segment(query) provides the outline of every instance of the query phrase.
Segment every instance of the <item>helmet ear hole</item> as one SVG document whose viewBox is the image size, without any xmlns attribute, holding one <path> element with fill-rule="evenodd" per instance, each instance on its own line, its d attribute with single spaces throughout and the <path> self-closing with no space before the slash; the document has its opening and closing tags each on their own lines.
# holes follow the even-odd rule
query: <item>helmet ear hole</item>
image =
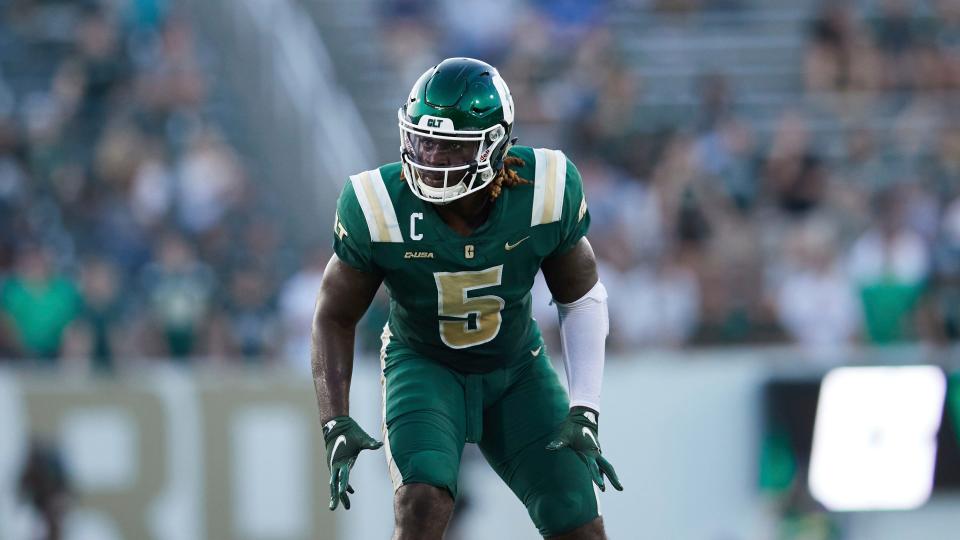
<svg viewBox="0 0 960 540">
<path fill-rule="evenodd" d="M 504 135 L 504 131 L 503 126 L 499 125 L 494 129 L 489 132 L 488 137 L 491 143 L 495 143 L 499 141 Z"/>
</svg>

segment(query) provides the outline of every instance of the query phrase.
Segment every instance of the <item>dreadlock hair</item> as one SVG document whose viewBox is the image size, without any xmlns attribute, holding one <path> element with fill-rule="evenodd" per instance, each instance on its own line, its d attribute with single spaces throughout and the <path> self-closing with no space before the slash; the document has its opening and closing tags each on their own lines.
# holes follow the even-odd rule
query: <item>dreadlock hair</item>
<svg viewBox="0 0 960 540">
<path fill-rule="evenodd" d="M 497 199 L 502 191 L 503 187 L 511 188 L 518 185 L 531 183 L 530 181 L 519 176 L 514 168 L 522 168 L 526 165 L 523 159 L 513 156 L 506 156 L 503 161 L 503 166 L 489 186 L 490 192 L 490 201 Z M 406 182 L 403 170 L 401 168 L 400 175 L 400 179 Z"/>
<path fill-rule="evenodd" d="M 530 181 L 520 177 L 514 168 L 521 168 L 525 166 L 525 162 L 520 158 L 513 156 L 508 156 L 504 158 L 504 164 L 491 184 L 490 189 L 490 200 L 492 201 L 499 197 L 503 187 L 511 188 L 521 184 L 529 184 Z"/>
</svg>

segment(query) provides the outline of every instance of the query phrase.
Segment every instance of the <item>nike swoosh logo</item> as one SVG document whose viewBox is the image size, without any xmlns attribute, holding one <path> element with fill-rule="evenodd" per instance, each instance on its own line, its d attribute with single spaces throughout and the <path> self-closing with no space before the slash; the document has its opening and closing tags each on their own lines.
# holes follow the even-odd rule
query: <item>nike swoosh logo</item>
<svg viewBox="0 0 960 540">
<path fill-rule="evenodd" d="M 505 250 L 509 251 L 515 248 L 527 239 L 530 237 L 528 236 L 527 236 L 512 244 L 508 242 L 505 243 Z"/>
<path fill-rule="evenodd" d="M 336 455 L 338 447 L 342 444 L 345 444 L 345 439 L 346 441 L 345 435 L 339 435 L 335 441 L 335 444 L 331 453 L 330 458 L 330 463 L 329 468 L 332 472 L 332 464 Z"/>
<path fill-rule="evenodd" d="M 600 448 L 599 444 L 596 438 L 590 429 L 586 427 L 582 427 L 582 434 L 585 436 L 589 437 L 593 442 L 596 448 L 599 450 Z"/>
<path fill-rule="evenodd" d="M 531 355 L 535 357 L 539 355 L 540 351 L 542 350 L 542 346 L 530 351 Z"/>
</svg>

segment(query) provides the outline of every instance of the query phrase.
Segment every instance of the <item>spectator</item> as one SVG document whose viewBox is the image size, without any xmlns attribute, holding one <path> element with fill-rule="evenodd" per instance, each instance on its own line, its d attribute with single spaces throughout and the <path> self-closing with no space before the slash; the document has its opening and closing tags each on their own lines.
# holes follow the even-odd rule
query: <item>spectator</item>
<svg viewBox="0 0 960 540">
<path fill-rule="evenodd" d="M 657 266 L 636 266 L 619 275 L 614 283 L 616 294 L 610 301 L 611 335 L 619 346 L 631 350 L 644 346 L 677 347 L 686 343 L 697 329 L 700 305 L 700 293 L 697 279 L 693 272 L 675 260 L 666 259 Z"/>
<path fill-rule="evenodd" d="M 559 44 L 565 42 L 575 44 L 590 32 L 599 26 L 608 10 L 608 0 L 532 0 L 532 4 L 537 8 L 540 20 L 545 20 L 551 28 L 555 43 Z"/>
<path fill-rule="evenodd" d="M 234 271 L 230 278 L 228 296 L 224 306 L 230 355 L 251 362 L 256 361 L 261 362 L 272 357 L 276 351 L 275 346 L 279 341 L 278 336 L 279 330 L 275 306 L 270 295 L 271 287 L 263 272 L 251 266 L 245 266 Z"/>
<path fill-rule="evenodd" d="M 852 343 L 857 336 L 860 323 L 860 309 L 853 285 L 843 268 L 841 259 L 836 252 L 836 234 L 827 221 L 811 220 L 795 230 L 788 249 L 789 259 L 786 272 L 776 292 L 776 309 L 779 321 L 793 341 L 815 352 L 828 352 L 846 344 Z"/>
<path fill-rule="evenodd" d="M 85 227 L 77 232 L 89 234 L 91 238 L 81 238 L 81 242 L 88 242 L 95 245 L 125 270 L 132 272 L 141 267 L 149 258 L 151 236 L 142 219 L 134 213 L 137 209 L 129 204 L 129 193 L 143 159 L 147 141 L 139 130 L 129 123 L 119 123 L 106 128 L 97 148 L 95 175 L 99 186 L 91 189 L 96 191 L 95 199 L 90 202 L 89 217 L 84 221 Z"/>
<path fill-rule="evenodd" d="M 413 82 L 422 74 L 426 66 L 436 65 L 441 59 L 436 52 L 439 38 L 428 12 L 433 8 L 433 2 L 426 0 L 391 0 L 384 3 L 382 15 L 385 21 L 383 26 L 386 42 L 384 51 L 389 65 L 400 80 Z"/>
<path fill-rule="evenodd" d="M 909 3 L 902 0 L 881 0 L 880 5 L 880 11 L 874 22 L 875 39 L 880 49 L 886 54 L 894 56 L 899 55 L 908 51 L 915 46 L 918 36 L 916 30 L 916 22 L 911 15 Z"/>
<path fill-rule="evenodd" d="M 941 226 L 938 248 L 935 253 L 935 261 L 933 275 L 925 303 L 924 317 L 926 336 L 938 343 L 955 342 L 960 340 L 960 198 L 956 198 L 948 207 L 944 214 Z"/>
<path fill-rule="evenodd" d="M 128 203 L 131 209 L 131 213 L 138 225 L 150 229 L 161 225 L 165 220 L 172 204 L 174 184 L 174 178 L 165 158 L 162 142 L 155 139 L 144 141 L 145 148 L 143 158 L 138 164 L 130 186 Z"/>
<path fill-rule="evenodd" d="M 808 119 L 796 111 L 786 111 L 780 120 L 764 171 L 765 175 L 764 180 L 770 195 L 780 211 L 788 215 L 801 216 L 818 207 L 822 201 L 827 189 L 827 179 L 822 162 L 813 147 Z"/>
<path fill-rule="evenodd" d="M 68 61 L 77 71 L 82 89 L 80 107 L 77 113 L 77 136 L 94 141 L 109 112 L 110 103 L 121 86 L 127 82 L 131 73 L 130 66 L 124 50 L 121 46 L 116 25 L 108 12 L 94 4 L 87 8 L 78 26 L 76 42 L 77 54 Z"/>
<path fill-rule="evenodd" d="M 700 283 L 701 309 L 697 331 L 693 339 L 702 344 L 725 344 L 749 341 L 770 341 L 772 317 L 763 301 L 763 290 L 757 285 L 763 282 L 763 268 L 759 245 L 759 232 L 742 219 L 725 219 L 717 222 L 715 217 L 711 227 L 711 236 L 704 246 L 704 259 L 698 271 Z"/>
<path fill-rule="evenodd" d="M 80 295 L 74 282 L 66 276 L 55 271 L 49 249 L 39 245 L 27 245 L 18 255 L 16 273 L 0 286 L 0 315 L 8 327 L 7 333 L 13 338 L 14 347 L 21 357 L 41 360 L 46 365 L 54 365 L 59 355 L 64 331 L 77 316 L 80 308 Z"/>
<path fill-rule="evenodd" d="M 839 173 L 844 181 L 863 192 L 872 191 L 879 184 L 884 183 L 889 174 L 888 165 L 880 154 L 881 149 L 877 134 L 867 126 L 857 125 L 852 128 L 844 135 L 844 157 L 834 164 L 834 170 Z"/>
<path fill-rule="evenodd" d="M 755 204 L 759 189 L 756 180 L 756 136 L 748 124 L 735 118 L 728 118 L 718 121 L 714 128 L 698 138 L 695 149 L 699 167 L 714 180 L 736 206 L 743 210 L 749 209 Z"/>
<path fill-rule="evenodd" d="M 852 245 L 848 264 L 851 277 L 859 291 L 864 316 L 866 335 L 871 342 L 882 344 L 906 340 L 916 337 L 914 317 L 918 301 L 930 269 L 930 257 L 927 246 L 919 234 L 905 226 L 905 214 L 906 202 L 902 197 L 905 191 L 901 188 L 893 187 L 876 193 L 874 202 L 876 223 Z"/>
<path fill-rule="evenodd" d="M 219 222 L 230 206 L 236 202 L 242 192 L 242 170 L 233 152 L 224 142 L 221 136 L 215 129 L 209 127 L 193 136 L 186 154 L 178 165 L 179 187 L 177 194 L 177 206 L 179 210 L 179 221 L 186 230 L 195 233 L 202 233 L 210 229 Z"/>
<path fill-rule="evenodd" d="M 852 46 L 855 30 L 852 14 L 848 4 L 841 2 L 824 2 L 822 10 L 816 15 L 809 29 L 809 41 L 805 61 L 805 79 L 807 90 L 812 92 L 845 88 L 849 79 L 849 66 L 852 54 Z"/>
<path fill-rule="evenodd" d="M 183 236 L 172 232 L 164 235 L 159 244 L 157 258 L 144 269 L 142 281 L 151 320 L 158 339 L 161 353 L 183 360 L 192 355 L 200 353 L 199 343 L 204 335 L 206 317 L 210 310 L 210 305 L 216 281 L 209 267 L 197 260 L 193 249 Z"/>
<path fill-rule="evenodd" d="M 125 15 L 133 26 L 138 29 L 146 30 L 153 29 L 160 26 L 170 8 L 170 0 L 134 0 L 127 3 L 126 11 Z"/>
<path fill-rule="evenodd" d="M 74 324 L 77 342 L 75 354 L 90 360 L 92 371 L 108 375 L 117 369 L 117 354 L 122 348 L 121 330 L 131 328 L 129 321 L 125 321 L 128 306 L 124 305 L 120 292 L 124 287 L 118 269 L 107 259 L 92 259 L 85 262 L 81 270 L 81 282 L 83 297 L 83 302 L 79 317 Z"/>
<path fill-rule="evenodd" d="M 20 474 L 18 491 L 21 497 L 25 498 L 39 519 L 39 534 L 31 537 L 49 540 L 61 540 L 64 536 L 63 524 L 72 501 L 72 486 L 62 457 L 59 450 L 51 444 L 33 440 Z"/>
<path fill-rule="evenodd" d="M 0 276 L 12 267 L 14 247 L 19 238 L 17 223 L 20 211 L 25 206 L 28 184 L 28 179 L 21 161 L 16 154 L 19 140 L 13 122 L 0 117 Z"/>
<path fill-rule="evenodd" d="M 516 22 L 515 15 L 522 7 L 520 0 L 487 0 L 482 7 L 487 18 L 498 21 L 497 25 L 476 25 L 476 13 L 472 10 L 464 8 L 462 2 L 455 0 L 441 0 L 439 4 L 448 41 L 443 48 L 453 54 L 476 58 L 485 58 L 497 65 L 496 59 L 507 53 L 506 49 L 509 45 L 509 37 L 514 31 Z"/>
<path fill-rule="evenodd" d="M 925 166 L 922 170 L 922 174 L 929 179 L 933 187 L 934 195 L 941 201 L 945 202 L 950 200 L 955 196 L 957 181 L 960 177 L 960 124 L 952 118 L 947 126 L 940 134 L 940 139 L 935 143 L 936 153 L 931 158 L 925 161 Z"/>
<path fill-rule="evenodd" d="M 283 337 L 282 348 L 282 359 L 298 372 L 310 372 L 311 333 L 314 310 L 325 266 L 329 257 L 329 250 L 314 246 L 308 253 L 301 268 L 283 284 L 279 299 L 279 312 Z"/>
<path fill-rule="evenodd" d="M 700 104 L 695 125 L 699 131 L 710 131 L 715 130 L 720 122 L 728 119 L 732 113 L 733 99 L 727 78 L 719 72 L 712 72 L 702 75 L 697 82 L 697 89 L 699 94 Z"/>
<path fill-rule="evenodd" d="M 158 40 L 151 41 L 140 59 L 141 72 L 137 81 L 139 98 L 146 112 L 151 116 L 150 121 L 161 124 L 169 117 L 183 110 L 194 110 L 202 104 L 207 94 L 206 82 L 202 74 L 202 68 L 196 55 L 193 34 L 185 19 L 177 16 L 167 19 Z"/>
</svg>

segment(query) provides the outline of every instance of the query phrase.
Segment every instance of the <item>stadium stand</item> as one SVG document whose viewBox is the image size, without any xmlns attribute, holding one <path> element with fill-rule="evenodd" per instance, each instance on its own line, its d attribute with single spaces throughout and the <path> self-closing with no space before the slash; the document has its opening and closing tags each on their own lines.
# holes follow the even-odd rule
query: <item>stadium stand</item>
<svg viewBox="0 0 960 540">
<path fill-rule="evenodd" d="M 822 351 L 852 343 L 949 342 L 960 338 L 960 131 L 953 105 L 960 78 L 960 15 L 950 2 L 830 3 L 740 0 L 602 0 L 571 2 L 504 0 L 488 3 L 489 18 L 502 22 L 496 31 L 479 31 L 453 0 L 336 1 L 300 2 L 316 23 L 340 83 L 356 103 L 382 162 L 396 159 L 395 108 L 414 78 L 441 55 L 475 55 L 497 64 L 515 95 L 521 142 L 565 149 L 584 173 L 594 221 L 591 237 L 602 260 L 604 280 L 622 293 L 611 299 L 612 348 L 789 342 Z M 0 3 L 0 306 L 6 322 L 0 348 L 4 356 L 54 364 L 58 358 L 92 358 L 91 364 L 109 371 L 117 358 L 262 359 L 303 354 L 306 337 L 298 331 L 313 301 L 293 301 L 315 284 L 326 248 L 326 219 L 307 237 L 320 247 L 286 241 L 296 234 L 272 215 L 289 203 L 290 191 L 273 192 L 266 181 L 270 165 L 252 150 L 228 81 L 211 76 L 218 51 L 198 38 L 174 1 L 82 2 L 19 0 Z M 551 326 L 546 297 L 538 297 L 539 321 Z M 374 308 L 367 330 L 373 336 L 385 310 Z"/>
</svg>

